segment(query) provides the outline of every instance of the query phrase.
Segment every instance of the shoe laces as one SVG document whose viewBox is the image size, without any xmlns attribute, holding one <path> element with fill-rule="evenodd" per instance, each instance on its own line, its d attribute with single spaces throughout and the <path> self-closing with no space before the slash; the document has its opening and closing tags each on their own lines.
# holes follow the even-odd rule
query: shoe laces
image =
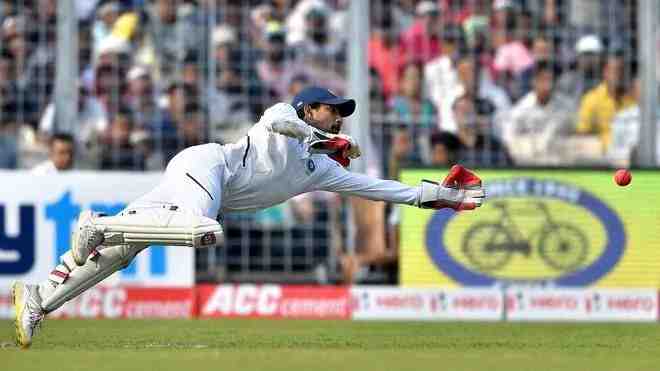
<svg viewBox="0 0 660 371">
<path fill-rule="evenodd" d="M 29 314 L 30 326 L 34 333 L 42 328 L 42 323 L 45 315 L 41 312 L 33 312 Z"/>
<path fill-rule="evenodd" d="M 45 316 L 45 314 L 41 308 L 40 304 L 38 303 L 36 299 L 32 297 L 28 299 L 27 305 L 29 313 L 28 318 L 30 323 L 30 327 L 33 331 L 41 329 L 43 320 Z"/>
</svg>

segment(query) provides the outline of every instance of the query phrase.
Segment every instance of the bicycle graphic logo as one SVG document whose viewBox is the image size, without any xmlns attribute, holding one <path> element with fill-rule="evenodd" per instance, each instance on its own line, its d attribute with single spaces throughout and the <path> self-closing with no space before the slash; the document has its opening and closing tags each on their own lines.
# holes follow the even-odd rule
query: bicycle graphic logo
<svg viewBox="0 0 660 371">
<path fill-rule="evenodd" d="M 491 180 L 487 185 L 488 205 L 496 215 L 498 219 L 484 219 L 473 214 L 456 213 L 449 210 L 440 210 L 433 213 L 427 223 L 425 234 L 426 251 L 432 263 L 443 274 L 463 286 L 490 286 L 503 282 L 542 282 L 564 287 L 580 287 L 595 283 L 613 269 L 622 257 L 626 246 L 626 232 L 622 221 L 616 211 L 594 194 L 570 183 L 547 179 L 516 177 Z M 524 205 L 520 201 L 527 203 L 527 209 L 535 215 L 523 223 L 518 215 L 517 205 Z M 559 210 L 563 213 L 571 211 L 577 213 L 558 216 Z M 472 219 L 472 224 L 466 225 L 460 221 Z M 555 210 L 554 206 L 559 200 L 561 207 Z M 520 270 L 520 262 L 526 267 Z M 457 225 L 451 222 L 458 219 Z"/>
<path fill-rule="evenodd" d="M 481 271 L 491 273 L 507 266 L 516 253 L 530 259 L 535 250 L 546 265 L 560 272 L 571 272 L 580 268 L 587 258 L 589 245 L 586 234 L 579 228 L 567 222 L 558 222 L 552 215 L 546 203 L 541 201 L 532 202 L 534 209 L 538 211 L 543 219 L 542 225 L 534 229 L 530 235 L 526 237 L 511 216 L 509 202 L 499 201 L 492 204 L 500 214 L 499 221 L 478 223 L 470 227 L 464 235 L 461 247 L 463 253 L 472 265 Z"/>
</svg>

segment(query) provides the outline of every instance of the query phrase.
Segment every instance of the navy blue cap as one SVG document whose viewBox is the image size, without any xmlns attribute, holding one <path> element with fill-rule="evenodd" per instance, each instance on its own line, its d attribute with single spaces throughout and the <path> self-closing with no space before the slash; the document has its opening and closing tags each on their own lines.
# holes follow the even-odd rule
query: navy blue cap
<svg viewBox="0 0 660 371">
<path fill-rule="evenodd" d="M 329 90 L 324 88 L 313 86 L 304 89 L 293 98 L 292 105 L 298 112 L 304 105 L 316 103 L 320 103 L 335 106 L 338 110 L 341 116 L 344 117 L 350 116 L 355 110 L 356 104 L 355 100 L 343 98 L 337 96 Z"/>
</svg>

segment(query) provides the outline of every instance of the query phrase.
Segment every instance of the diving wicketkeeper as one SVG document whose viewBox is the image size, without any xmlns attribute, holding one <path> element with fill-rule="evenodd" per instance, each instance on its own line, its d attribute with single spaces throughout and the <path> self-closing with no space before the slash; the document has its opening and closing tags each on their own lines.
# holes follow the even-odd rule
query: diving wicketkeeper
<svg viewBox="0 0 660 371">
<path fill-rule="evenodd" d="M 153 190 L 132 203 L 116 216 L 104 216 L 85 211 L 80 214 L 73 236 L 71 249 L 61 257 L 61 261 L 45 281 L 37 285 L 27 285 L 18 281 L 12 288 L 12 296 L 15 304 L 17 341 L 23 347 L 30 346 L 34 332 L 44 316 L 130 263 L 137 253 L 151 245 L 175 245 L 195 247 L 215 246 L 222 237 L 222 228 L 216 220 L 220 213 L 264 209 L 306 192 L 322 190 L 371 199 L 434 209 L 470 210 L 480 206 L 484 197 L 481 181 L 476 175 L 459 166 L 454 166 L 442 184 L 426 181 L 415 188 L 395 181 L 378 179 L 350 172 L 346 168 L 351 160 L 360 156 L 360 149 L 353 139 L 340 133 L 343 118 L 352 114 L 356 106 L 355 100 L 337 97 L 325 88 L 311 87 L 302 91 L 291 104 L 279 103 L 267 109 L 257 124 L 238 142 L 226 145 L 208 144 L 187 148 L 174 157 L 167 166 L 162 182 Z"/>
</svg>

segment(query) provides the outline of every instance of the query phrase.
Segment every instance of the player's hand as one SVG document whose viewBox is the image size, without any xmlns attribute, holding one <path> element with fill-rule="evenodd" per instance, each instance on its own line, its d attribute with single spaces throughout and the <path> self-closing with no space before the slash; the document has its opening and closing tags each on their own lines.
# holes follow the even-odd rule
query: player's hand
<svg viewBox="0 0 660 371">
<path fill-rule="evenodd" d="M 361 156 L 360 148 L 356 141 L 349 136 L 342 134 L 333 134 L 314 129 L 311 137 L 308 142 L 310 154 L 326 154 L 328 155 L 343 166 L 346 167 L 350 164 L 350 159 L 355 159 Z"/>
<path fill-rule="evenodd" d="M 428 181 L 422 181 L 422 194 L 419 207 L 436 209 L 449 208 L 459 211 L 466 210 L 472 210 L 482 205 L 485 195 L 481 179 L 473 172 L 459 165 L 456 165 L 451 168 L 449 173 L 441 185 Z"/>
<path fill-rule="evenodd" d="M 460 165 L 454 165 L 450 170 L 448 174 L 443 181 L 442 185 L 446 187 L 454 188 L 477 189 L 482 189 L 482 182 L 480 178 L 473 172 L 471 170 L 467 169 Z"/>
</svg>

